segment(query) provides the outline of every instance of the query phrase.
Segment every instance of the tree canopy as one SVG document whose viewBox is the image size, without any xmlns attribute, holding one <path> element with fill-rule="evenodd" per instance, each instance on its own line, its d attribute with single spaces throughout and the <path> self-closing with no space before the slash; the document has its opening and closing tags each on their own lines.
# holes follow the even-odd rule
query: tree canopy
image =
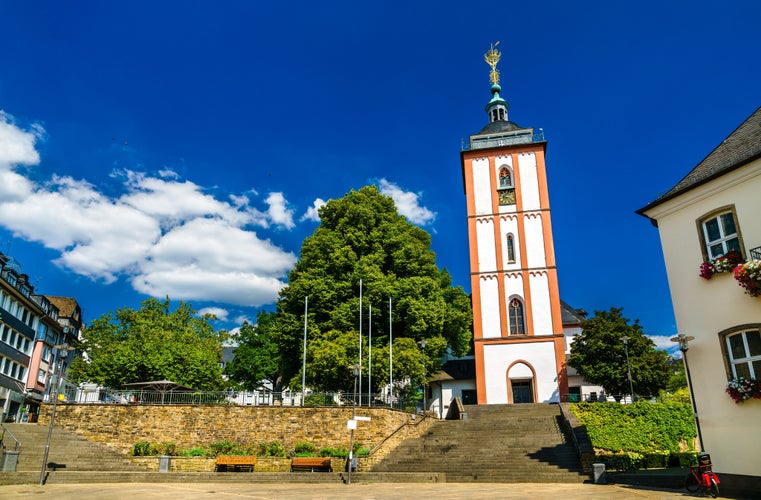
<svg viewBox="0 0 761 500">
<path fill-rule="evenodd" d="M 289 276 L 289 284 L 280 293 L 272 336 L 278 347 L 281 378 L 295 388 L 301 384 L 303 321 L 305 299 L 308 295 L 307 386 L 322 390 L 350 389 L 354 380 L 349 367 L 359 360 L 360 279 L 362 283 L 363 374 L 368 375 L 369 331 L 373 331 L 373 390 L 384 385 L 389 378 L 387 366 L 389 333 L 389 298 L 392 304 L 391 321 L 394 340 L 394 379 L 407 376 L 419 382 L 437 367 L 436 362 L 449 347 L 456 354 L 464 354 L 469 348 L 471 316 L 470 300 L 461 287 L 453 287 L 450 273 L 437 267 L 430 236 L 426 231 L 410 223 L 398 213 L 392 199 L 381 194 L 375 186 L 368 186 L 331 201 L 319 209 L 321 224 L 303 243 L 299 259 Z M 418 343 L 426 338 L 427 369 L 423 369 L 423 356 Z"/>
<path fill-rule="evenodd" d="M 275 325 L 276 315 L 270 312 L 262 311 L 258 314 L 256 326 L 244 321 L 239 331 L 232 339 L 237 345 L 233 359 L 225 368 L 226 374 L 244 390 L 254 390 L 258 388 L 261 381 L 267 381 L 274 387 L 278 384 L 280 372 L 278 346 L 273 342 L 272 332 Z"/>
<path fill-rule="evenodd" d="M 209 322 L 214 317 L 206 315 L 199 317 L 189 304 L 181 302 L 174 310 L 170 310 L 170 298 L 161 301 L 152 298 L 143 302 L 140 309 L 123 308 L 97 318 L 83 330 L 80 348 L 84 355 L 75 359 L 69 369 L 69 377 L 77 381 L 88 381 L 117 389 L 128 383 L 167 379 L 188 387 L 201 390 L 218 390 L 224 386 L 220 365 L 222 345 L 227 337 L 226 331 L 216 331 Z"/>
<path fill-rule="evenodd" d="M 582 333 L 576 336 L 571 345 L 571 351 L 568 364 L 590 383 L 602 386 L 607 393 L 613 395 L 630 394 L 627 370 L 626 352 L 627 348 L 632 378 L 632 384 L 635 394 L 641 396 L 657 395 L 659 390 L 665 388 L 672 374 L 668 364 L 668 354 L 664 351 L 656 349 L 654 342 L 645 335 L 638 319 L 630 324 L 630 320 L 622 316 L 623 308 L 611 308 L 610 311 L 595 311 L 595 316 L 582 323 Z M 622 340 L 624 336 L 628 337 L 626 346 Z"/>
</svg>

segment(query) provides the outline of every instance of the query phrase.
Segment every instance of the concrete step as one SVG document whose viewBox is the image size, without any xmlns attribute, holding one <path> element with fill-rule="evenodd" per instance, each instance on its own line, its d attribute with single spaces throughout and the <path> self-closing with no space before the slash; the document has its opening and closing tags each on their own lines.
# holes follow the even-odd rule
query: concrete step
<svg viewBox="0 0 761 500">
<path fill-rule="evenodd" d="M 135 464 L 122 454 L 105 446 L 88 440 L 81 436 L 61 428 L 54 427 L 50 442 L 47 463 L 52 463 L 65 465 L 65 471 L 100 471 L 111 473 L 122 471 L 144 472 L 146 469 Z M 20 473 L 27 472 L 40 471 L 42 467 L 42 461 L 47 444 L 49 427 L 36 424 L 17 424 L 5 424 L 8 430 L 21 444 L 20 452 L 16 471 Z M 13 441 L 6 436 L 6 445 Z"/>
<path fill-rule="evenodd" d="M 581 465 L 576 450 L 569 444 L 560 426 L 560 408 L 556 405 L 541 404 L 537 405 L 491 405 L 466 407 L 467 420 L 435 422 L 427 433 L 419 438 L 405 441 L 380 462 L 373 467 L 373 471 L 446 472 L 448 481 L 536 482 L 582 482 L 589 477 L 581 472 Z"/>
<path fill-rule="evenodd" d="M 348 479 L 346 472 L 320 473 L 298 472 L 269 473 L 265 472 L 245 473 L 209 473 L 205 472 L 193 473 L 124 472 L 117 473 L 105 472 L 84 472 L 57 471 L 47 473 L 44 484 L 129 483 L 156 483 L 169 482 L 173 483 L 192 482 L 198 483 L 209 482 L 219 483 L 230 482 L 261 483 L 343 483 Z M 446 482 L 446 476 L 441 473 L 424 472 L 420 473 L 386 473 L 356 472 L 351 475 L 351 483 L 427 483 Z M 40 480 L 40 473 L 22 472 L 8 472 L 0 474 L 0 484 L 38 484 Z"/>
</svg>

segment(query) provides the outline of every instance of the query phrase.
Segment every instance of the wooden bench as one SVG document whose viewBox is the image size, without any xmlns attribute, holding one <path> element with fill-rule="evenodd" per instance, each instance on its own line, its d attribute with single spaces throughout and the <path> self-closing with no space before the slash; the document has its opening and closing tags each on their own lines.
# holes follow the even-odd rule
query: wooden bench
<svg viewBox="0 0 761 500">
<path fill-rule="evenodd" d="M 310 472 L 332 472 L 331 459 L 322 457 L 293 457 L 291 463 L 291 472 L 303 471 Z"/>
<path fill-rule="evenodd" d="M 216 457 L 215 466 L 215 472 L 253 472 L 256 462 L 257 456 L 239 456 L 221 455 Z"/>
</svg>

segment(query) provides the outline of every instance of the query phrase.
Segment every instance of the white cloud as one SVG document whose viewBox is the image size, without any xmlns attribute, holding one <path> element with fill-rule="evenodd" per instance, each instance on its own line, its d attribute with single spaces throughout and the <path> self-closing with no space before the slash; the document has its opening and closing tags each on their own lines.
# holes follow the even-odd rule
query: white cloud
<svg viewBox="0 0 761 500">
<path fill-rule="evenodd" d="M 35 148 L 36 141 L 44 136 L 44 130 L 40 125 L 36 124 L 32 125 L 28 131 L 23 130 L 14 124 L 13 117 L 0 109 L 0 168 L 6 168 L 12 165 L 34 165 L 38 164 L 40 160 L 39 155 Z"/>
<path fill-rule="evenodd" d="M 143 173 L 125 171 L 126 181 L 126 186 L 130 191 L 119 200 L 123 204 L 134 207 L 168 225 L 173 225 L 189 218 L 201 216 L 216 216 L 237 224 L 245 224 L 249 222 L 246 215 L 227 203 L 218 201 L 212 196 L 203 193 L 199 186 L 189 181 L 181 182 L 171 181 L 150 177 Z"/>
<path fill-rule="evenodd" d="M 318 198 L 314 200 L 312 207 L 311 205 L 300 219 L 301 222 L 308 220 L 316 222 L 320 222 L 319 214 L 318 212 L 319 208 L 325 205 L 326 201 L 321 198 Z"/>
<path fill-rule="evenodd" d="M 424 226 L 434 221 L 436 216 L 436 213 L 423 206 L 420 205 L 419 200 L 420 193 L 416 193 L 402 190 L 399 186 L 390 182 L 385 179 L 380 179 L 379 184 L 379 189 L 382 194 L 389 196 L 393 199 L 400 214 L 404 215 L 409 221 L 417 225 Z"/>
<path fill-rule="evenodd" d="M 28 130 L 20 129 L 8 115 L 0 110 L 0 225 L 12 231 L 15 236 L 40 243 L 60 253 L 55 264 L 92 279 L 111 283 L 122 277 L 127 278 L 135 290 L 156 297 L 169 297 L 180 300 L 198 300 L 247 306 L 258 306 L 274 302 L 288 272 L 296 261 L 295 255 L 260 237 L 248 228 L 254 225 L 268 227 L 272 224 L 290 229 L 294 227 L 292 212 L 282 192 L 271 193 L 264 201 L 268 207 L 263 211 L 251 206 L 247 195 L 230 195 L 227 201 L 220 201 L 193 182 L 183 180 L 171 170 L 165 169 L 156 176 L 129 170 L 117 171 L 112 177 L 121 180 L 124 193 L 117 197 L 107 196 L 90 183 L 67 176 L 54 176 L 46 183 L 36 183 L 18 171 L 19 166 L 39 164 L 39 155 L 35 148 L 36 141 L 45 133 L 41 127 L 33 126 Z M 227 311 L 217 309 L 215 315 L 227 317 Z"/>
<path fill-rule="evenodd" d="M 678 348 L 678 345 L 670 340 L 674 335 L 669 336 L 657 335 L 647 335 L 655 344 L 658 349 L 672 351 Z"/>
<path fill-rule="evenodd" d="M 204 316 L 202 315 L 209 314 L 215 316 L 219 320 L 226 321 L 229 315 L 229 311 L 225 309 L 218 307 L 207 307 L 199 310 L 198 311 L 199 316 Z"/>
<path fill-rule="evenodd" d="M 281 192 L 273 192 L 264 200 L 269 206 L 267 213 L 271 221 L 277 225 L 283 226 L 288 229 L 292 229 L 295 225 L 293 221 L 293 210 L 289 208 L 284 196 Z"/>
</svg>

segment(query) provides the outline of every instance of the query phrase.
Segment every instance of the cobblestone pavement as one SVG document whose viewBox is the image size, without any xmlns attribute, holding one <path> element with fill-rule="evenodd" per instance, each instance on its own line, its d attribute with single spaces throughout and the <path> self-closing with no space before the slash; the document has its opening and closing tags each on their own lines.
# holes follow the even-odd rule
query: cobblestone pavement
<svg viewBox="0 0 761 500">
<path fill-rule="evenodd" d="M 634 499 L 647 500 L 684 498 L 688 496 L 684 491 L 654 489 L 621 485 L 566 484 L 429 483 L 361 484 L 344 485 L 334 484 L 262 484 L 230 483 L 100 483 L 98 484 L 6 485 L 0 486 L 0 498 L 5 499 L 106 500 L 119 499 L 144 500 L 207 499 L 224 500 L 247 499 L 286 499 L 293 498 L 319 500 L 329 499 L 385 500 L 420 499 L 452 500 L 459 499 L 523 499 L 582 500 Z"/>
</svg>

